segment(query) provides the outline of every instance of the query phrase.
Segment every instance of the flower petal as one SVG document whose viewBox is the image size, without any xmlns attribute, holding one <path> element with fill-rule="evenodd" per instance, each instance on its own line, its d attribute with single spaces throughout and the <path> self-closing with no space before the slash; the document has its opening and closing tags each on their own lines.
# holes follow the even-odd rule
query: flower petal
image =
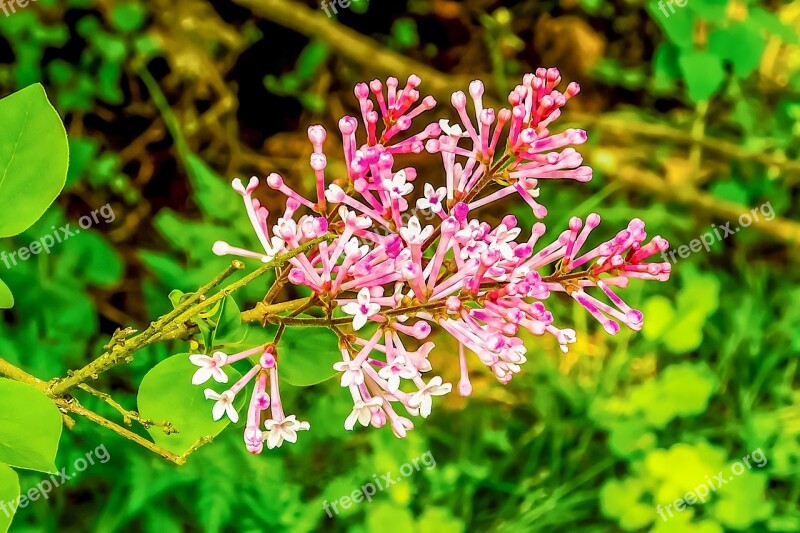
<svg viewBox="0 0 800 533">
<path fill-rule="evenodd" d="M 358 330 L 362 328 L 367 322 L 368 318 L 366 315 L 358 314 L 354 317 L 353 322 L 353 326 L 354 330 Z"/>
<path fill-rule="evenodd" d="M 200 367 L 194 374 L 192 378 L 192 384 L 197 385 L 205 383 L 212 377 L 213 369 L 209 367 Z"/>
<path fill-rule="evenodd" d="M 235 407 L 232 403 L 228 403 L 226 406 L 226 412 L 228 416 L 232 423 L 237 423 L 239 419 L 239 415 Z"/>
<path fill-rule="evenodd" d="M 360 312 L 360 305 L 355 302 L 350 302 L 341 307 L 342 311 L 343 311 L 347 314 L 352 315 L 358 315 Z"/>
<path fill-rule="evenodd" d="M 189 358 L 193 365 L 204 367 L 205 366 L 210 366 L 213 361 L 212 358 L 202 354 L 192 354 Z"/>
<path fill-rule="evenodd" d="M 214 405 L 212 409 L 212 415 L 214 420 L 217 421 L 221 420 L 225 413 L 226 407 L 225 403 L 221 401 L 217 401 Z"/>
<path fill-rule="evenodd" d="M 357 301 L 360 306 L 367 305 L 370 303 L 370 299 L 371 297 L 369 289 L 367 287 L 363 287 L 359 292 L 357 296 Z"/>
<path fill-rule="evenodd" d="M 355 407 L 354 410 L 349 414 L 344 423 L 345 430 L 351 431 L 354 429 L 355 423 L 359 416 L 358 411 Z"/>
</svg>

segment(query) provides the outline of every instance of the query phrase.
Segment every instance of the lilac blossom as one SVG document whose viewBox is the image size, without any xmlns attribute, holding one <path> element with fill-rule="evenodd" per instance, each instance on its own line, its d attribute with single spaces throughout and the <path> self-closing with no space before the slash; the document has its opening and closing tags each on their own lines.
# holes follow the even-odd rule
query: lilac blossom
<svg viewBox="0 0 800 533">
<path fill-rule="evenodd" d="M 552 180 L 590 181 L 592 172 L 574 147 L 586 142 L 586 131 L 571 128 L 558 133 L 549 130 L 567 102 L 581 91 L 574 81 L 560 92 L 561 75 L 554 67 L 527 74 L 508 96 L 509 107 L 497 110 L 484 106 L 482 81 L 472 81 L 466 94 L 457 90 L 450 100 L 459 121 L 435 120 L 420 128 L 413 125 L 436 105 L 434 98 L 420 95 L 421 78 L 411 75 L 403 85 L 396 78 L 355 85 L 358 115 L 340 119 L 342 173 L 331 177 L 324 147 L 329 135 L 322 125 L 310 126 L 307 135 L 314 149 L 309 162 L 315 178 L 312 198 L 304 197 L 277 174 L 267 176 L 267 186 L 285 197 L 285 211 L 273 215 L 253 196 L 260 183 L 254 176 L 246 186 L 237 178 L 232 187 L 242 196 L 247 214 L 262 249 L 249 251 L 218 241 L 212 251 L 266 261 L 321 237 L 320 243 L 287 260 L 287 282 L 310 289 L 316 302 L 325 302 L 334 331 L 339 335 L 342 360 L 333 366 L 354 404 L 344 428 L 388 426 L 400 438 L 415 426 L 407 416 L 430 416 L 435 397 L 449 394 L 454 386 L 439 376 L 425 377 L 433 369 L 428 357 L 436 345 L 430 338 L 434 328 L 458 341 L 459 395 L 471 395 L 470 363 L 484 364 L 504 385 L 525 367 L 527 350 L 521 333 L 548 338 L 565 353 L 576 338 L 575 330 L 557 324 L 549 308 L 558 301 L 574 300 L 612 336 L 624 326 L 639 331 L 644 317 L 617 294 L 633 279 L 664 281 L 670 276 L 670 263 L 645 262 L 669 246 L 659 235 L 648 239 L 643 221 L 635 219 L 613 237 L 592 247 L 586 244 L 600 222 L 599 214 L 573 219 L 553 240 L 545 241 L 546 226 L 538 221 L 528 233 L 511 214 L 493 227 L 478 214 L 483 207 L 516 195 L 542 220 L 548 212 L 538 199 L 551 196 Z M 254 356 L 260 359 L 236 384 L 222 394 L 207 391 L 207 398 L 214 399 L 213 418 L 237 417 L 232 399 L 247 383 L 254 382 L 244 433 L 245 446 L 253 453 L 296 441 L 299 433 L 310 425 L 284 412 L 279 392 L 277 347 L 273 343 L 234 354 L 192 355 L 192 362 L 200 367 L 193 381 L 227 380 L 223 367 Z M 442 158 L 442 179 L 424 183 L 414 168 L 401 162 L 406 155 L 426 153 Z M 411 206 L 433 213 L 431 224 L 423 223 Z"/>
</svg>

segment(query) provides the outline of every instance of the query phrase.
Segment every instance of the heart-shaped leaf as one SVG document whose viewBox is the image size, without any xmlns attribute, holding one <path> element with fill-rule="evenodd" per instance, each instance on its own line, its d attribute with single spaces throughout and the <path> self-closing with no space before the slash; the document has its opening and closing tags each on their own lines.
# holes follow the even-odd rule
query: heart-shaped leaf
<svg viewBox="0 0 800 533">
<path fill-rule="evenodd" d="M 0 309 L 7 309 L 13 307 L 14 303 L 14 299 L 12 294 L 10 290 L 6 284 L 0 279 Z"/>
<path fill-rule="evenodd" d="M 151 427 L 149 431 L 155 443 L 176 454 L 181 454 L 187 451 L 203 436 L 216 436 L 229 425 L 227 417 L 215 422 L 212 417 L 213 400 L 207 400 L 204 395 L 204 390 L 210 388 L 221 394 L 242 376 L 230 366 L 224 369 L 230 380 L 226 385 L 212 380 L 204 385 L 192 385 L 192 377 L 198 369 L 189 359 L 189 354 L 179 354 L 170 357 L 158 364 L 145 375 L 138 392 L 138 405 L 141 416 L 157 422 L 170 421 L 178 433 L 167 435 L 160 427 Z M 240 391 L 234 403 L 238 411 L 244 405 L 245 393 Z"/>
<path fill-rule="evenodd" d="M 41 217 L 62 190 L 66 180 L 68 164 L 68 145 L 66 133 L 60 117 L 50 103 L 41 84 L 34 84 L 0 100 L 0 115 L 3 125 L 0 129 L 0 237 L 13 236 L 25 230 Z"/>
<path fill-rule="evenodd" d="M 0 463 L 0 502 L 6 505 L 0 511 L 0 533 L 7 533 L 15 513 L 16 507 L 11 503 L 16 501 L 20 494 L 20 487 L 18 477 L 15 471 L 6 465 Z"/>
<path fill-rule="evenodd" d="M 278 352 L 282 378 L 288 383 L 295 386 L 311 386 L 327 380 L 335 376 L 336 372 L 331 366 L 342 359 L 341 353 L 338 348 L 338 339 L 334 333 L 327 328 L 319 327 L 311 328 L 287 328 L 279 341 Z"/>
<path fill-rule="evenodd" d="M 46 472 L 56 472 L 55 460 L 62 429 L 62 420 L 60 412 L 52 400 L 33 386 L 7 379 L 0 379 L 0 397 L 3 401 L 0 411 L 0 462 L 16 467 Z"/>
</svg>

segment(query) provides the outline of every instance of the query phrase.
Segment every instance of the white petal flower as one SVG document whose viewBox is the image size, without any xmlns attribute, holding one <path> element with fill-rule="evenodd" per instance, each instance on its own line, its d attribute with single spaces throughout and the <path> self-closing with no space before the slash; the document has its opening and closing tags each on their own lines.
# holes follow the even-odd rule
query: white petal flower
<svg viewBox="0 0 800 533">
<path fill-rule="evenodd" d="M 357 302 L 351 302 L 343 306 L 342 309 L 346 314 L 354 315 L 353 324 L 353 328 L 357 330 L 361 329 L 366 323 L 370 317 L 378 313 L 382 307 L 379 304 L 371 303 L 371 297 L 369 289 L 365 287 L 359 291 L 357 298 Z"/>
<path fill-rule="evenodd" d="M 429 237 L 433 234 L 434 229 L 432 225 L 428 225 L 423 229 L 420 224 L 419 220 L 416 216 L 412 216 L 409 221 L 407 226 L 399 228 L 399 232 L 402 238 L 409 244 L 422 244 Z"/>
<path fill-rule="evenodd" d="M 381 407 L 383 400 L 379 397 L 374 397 L 367 401 L 359 400 L 355 401 L 353 409 L 345 421 L 344 426 L 347 431 L 352 431 L 355 426 L 355 422 L 358 421 L 361 425 L 365 427 L 369 425 L 372 418 L 372 414 L 371 409 Z"/>
<path fill-rule="evenodd" d="M 270 419 L 265 422 L 265 426 L 268 432 L 267 441 L 267 445 L 269 449 L 281 446 L 284 440 L 294 444 L 297 440 L 297 431 L 306 430 L 310 429 L 310 424 L 305 421 L 300 421 L 296 420 L 296 415 L 289 415 L 280 422 Z"/>
<path fill-rule="evenodd" d="M 405 170 L 400 169 L 391 179 L 385 179 L 381 182 L 383 186 L 392 198 L 401 198 L 413 191 L 413 184 L 407 182 L 407 176 Z"/>
<path fill-rule="evenodd" d="M 211 389 L 205 389 L 204 393 L 206 399 L 211 399 L 216 401 L 212 409 L 212 416 L 215 421 L 220 421 L 226 413 L 228 417 L 233 423 L 238 422 L 239 416 L 233 404 L 235 398 L 235 394 L 232 391 L 228 390 L 220 394 Z"/>
<path fill-rule="evenodd" d="M 514 255 L 513 250 L 510 245 L 519 235 L 522 230 L 518 227 L 508 229 L 505 224 L 500 224 L 490 237 L 494 247 L 499 250 L 504 258 L 508 260 L 513 259 Z"/>
<path fill-rule="evenodd" d="M 432 406 L 432 396 L 439 396 L 447 394 L 451 391 L 452 387 L 451 383 L 442 383 L 442 377 L 436 376 L 429 381 L 427 385 L 414 394 L 409 401 L 409 406 L 413 408 L 419 408 L 421 417 L 426 418 L 430 415 Z"/>
<path fill-rule="evenodd" d="M 439 120 L 439 125 L 443 133 L 452 137 L 466 137 L 470 134 L 462 131 L 461 127 L 458 123 L 450 127 L 449 120 L 445 119 Z"/>
<path fill-rule="evenodd" d="M 396 392 L 399 389 L 400 379 L 411 379 L 417 375 L 417 371 L 411 367 L 405 357 L 401 355 L 396 357 L 393 361 L 385 366 L 379 371 L 379 375 L 387 381 L 389 386 L 388 390 L 392 393 Z"/>
<path fill-rule="evenodd" d="M 341 387 L 347 387 L 352 384 L 360 385 L 364 383 L 364 375 L 360 364 L 354 361 L 342 361 L 334 364 L 333 369 L 339 372 L 343 372 L 341 379 Z"/>
<path fill-rule="evenodd" d="M 441 187 L 435 190 L 429 182 L 424 185 L 424 198 L 419 198 L 416 205 L 418 209 L 425 210 L 429 210 L 434 213 L 438 213 L 442 211 L 442 201 L 446 195 L 446 187 Z"/>
<path fill-rule="evenodd" d="M 213 353 L 211 357 L 201 354 L 192 354 L 189 358 L 192 363 L 200 368 L 194 374 L 192 380 L 192 384 L 197 385 L 205 383 L 211 378 L 220 383 L 228 383 L 228 378 L 222 368 L 227 362 L 227 355 L 219 351 Z"/>
</svg>

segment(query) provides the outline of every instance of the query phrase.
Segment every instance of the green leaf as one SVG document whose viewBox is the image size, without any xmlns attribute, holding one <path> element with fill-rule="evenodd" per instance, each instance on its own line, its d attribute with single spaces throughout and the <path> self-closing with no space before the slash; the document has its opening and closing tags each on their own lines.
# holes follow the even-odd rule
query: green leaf
<svg viewBox="0 0 800 533">
<path fill-rule="evenodd" d="M 212 340 L 212 346 L 224 344 L 234 344 L 239 343 L 244 339 L 247 332 L 246 328 L 242 326 L 241 312 L 236 302 L 231 296 L 227 296 L 223 301 L 217 321 Z"/>
<path fill-rule="evenodd" d="M 667 4 L 662 8 L 657 1 L 647 4 L 647 9 L 666 34 L 669 41 L 681 49 L 689 49 L 693 48 L 694 15 L 691 10 L 675 7 L 673 12 Z"/>
<path fill-rule="evenodd" d="M 409 510 L 403 507 L 382 502 L 376 502 L 367 507 L 366 516 L 366 531 L 380 531 L 384 530 L 393 533 L 411 533 L 416 530 L 413 516 Z"/>
<path fill-rule="evenodd" d="M 394 36 L 397 47 L 402 50 L 416 46 L 419 42 L 419 37 L 417 32 L 417 28 L 415 20 L 411 18 L 401 18 L 394 21 L 392 27 L 392 35 Z"/>
<path fill-rule="evenodd" d="M 669 43 L 660 43 L 656 49 L 653 56 L 653 68 L 654 76 L 653 83 L 658 88 L 667 88 L 671 86 L 673 82 L 679 80 L 681 76 L 680 68 L 678 64 L 679 48 Z"/>
<path fill-rule="evenodd" d="M 124 33 L 128 33 L 138 30 L 144 22 L 146 15 L 146 11 L 143 4 L 131 2 L 117 3 L 112 7 L 110 21 L 112 26 L 116 29 Z"/>
<path fill-rule="evenodd" d="M 3 125 L 0 129 L 0 238 L 16 235 L 29 227 L 38 220 L 62 190 L 66 179 L 69 155 L 66 133 L 60 117 L 50 103 L 41 84 L 34 84 L 0 100 L 0 115 Z"/>
<path fill-rule="evenodd" d="M 13 295 L 7 285 L 0 279 L 0 309 L 7 309 L 13 307 L 14 303 Z"/>
<path fill-rule="evenodd" d="M 177 308 L 183 300 L 185 296 L 191 296 L 187 295 L 182 291 L 175 289 L 169 293 L 168 297 L 173 306 L 173 308 Z"/>
<path fill-rule="evenodd" d="M 714 23 L 726 19 L 729 0 L 687 0 L 689 9 L 705 20 Z"/>
<path fill-rule="evenodd" d="M 460 519 L 453 516 L 449 508 L 442 507 L 427 507 L 418 519 L 416 532 L 421 533 L 462 533 L 465 529 L 464 523 Z"/>
<path fill-rule="evenodd" d="M 641 310 L 645 318 L 643 324 L 642 334 L 649 340 L 655 340 L 661 338 L 669 329 L 670 325 L 674 322 L 675 312 L 671 302 L 664 296 L 657 295 L 648 299 Z"/>
<path fill-rule="evenodd" d="M 696 103 L 711 98 L 720 88 L 725 79 L 725 72 L 722 65 L 721 59 L 717 56 L 708 52 L 683 50 L 678 60 L 680 67 L 687 85 L 689 98 Z"/>
<path fill-rule="evenodd" d="M 760 31 L 753 22 L 749 24 L 741 22 L 724 28 L 717 28 L 710 32 L 708 40 L 708 48 L 711 53 L 733 64 L 735 74 L 742 78 L 749 76 L 758 66 L 766 46 L 766 40 L 760 35 Z"/>
<path fill-rule="evenodd" d="M 0 378 L 0 396 L 4 401 L 4 407 L 0 412 L 0 462 L 16 467 L 52 473 L 58 471 L 54 462 L 62 430 L 62 420 L 60 412 L 51 399 L 33 386 L 10 380 Z"/>
<path fill-rule="evenodd" d="M 758 27 L 778 37 L 788 44 L 796 44 L 800 43 L 800 36 L 795 28 L 793 28 L 781 22 L 779 16 L 759 6 L 751 6 L 748 10 L 748 20 Z"/>
<path fill-rule="evenodd" d="M 8 531 L 16 510 L 16 506 L 11 504 L 16 501 L 20 494 L 20 487 L 18 477 L 15 471 L 6 465 L 0 463 L 0 502 L 7 504 L 0 513 L 0 533 L 4 533 Z M 8 513 L 4 512 L 8 509 Z"/>
<path fill-rule="evenodd" d="M 70 239 L 70 253 L 62 256 L 56 270 L 61 276 L 85 281 L 98 286 L 112 286 L 119 282 L 123 274 L 124 268 L 123 262 L 116 250 L 97 233 L 89 231 L 83 231 Z M 101 223 L 108 223 L 103 218 L 99 218 Z"/>
<path fill-rule="evenodd" d="M 322 40 L 316 40 L 309 43 L 301 52 L 296 63 L 295 70 L 300 79 L 304 81 L 309 81 L 313 79 L 317 71 L 327 58 L 329 54 L 329 48 Z"/>
<path fill-rule="evenodd" d="M 189 154 L 184 161 L 190 181 L 195 192 L 194 197 L 204 214 L 213 219 L 222 220 L 229 220 L 238 216 L 241 211 L 241 204 L 236 202 L 229 184 L 201 159 L 193 154 Z"/>
<path fill-rule="evenodd" d="M 192 385 L 192 377 L 198 368 L 189 361 L 189 354 L 179 354 L 168 358 L 157 365 L 148 372 L 143 379 L 138 392 L 138 405 L 141 416 L 159 422 L 170 421 L 178 433 L 166 435 L 160 427 L 153 427 L 148 430 L 156 444 L 176 454 L 186 453 L 200 438 L 207 436 L 214 437 L 224 430 L 230 422 L 227 417 L 215 422 L 212 417 L 213 400 L 205 399 L 204 390 L 210 388 L 221 394 L 242 375 L 229 366 L 224 369 L 229 378 L 228 384 L 221 384 L 212 380 L 203 385 Z M 238 411 L 245 403 L 245 392 L 240 392 L 234 402 Z"/>
<path fill-rule="evenodd" d="M 334 333 L 327 328 L 319 327 L 311 328 L 287 328 L 280 340 L 278 347 L 279 359 L 281 363 L 281 376 L 288 383 L 294 386 L 311 386 L 330 379 L 336 375 L 336 371 L 332 368 L 333 364 L 343 359 L 338 348 L 338 339 Z"/>
<path fill-rule="evenodd" d="M 710 191 L 714 196 L 728 201 L 746 205 L 749 203 L 750 198 L 748 190 L 744 185 L 732 179 L 727 181 L 718 181 L 712 184 Z"/>
</svg>

